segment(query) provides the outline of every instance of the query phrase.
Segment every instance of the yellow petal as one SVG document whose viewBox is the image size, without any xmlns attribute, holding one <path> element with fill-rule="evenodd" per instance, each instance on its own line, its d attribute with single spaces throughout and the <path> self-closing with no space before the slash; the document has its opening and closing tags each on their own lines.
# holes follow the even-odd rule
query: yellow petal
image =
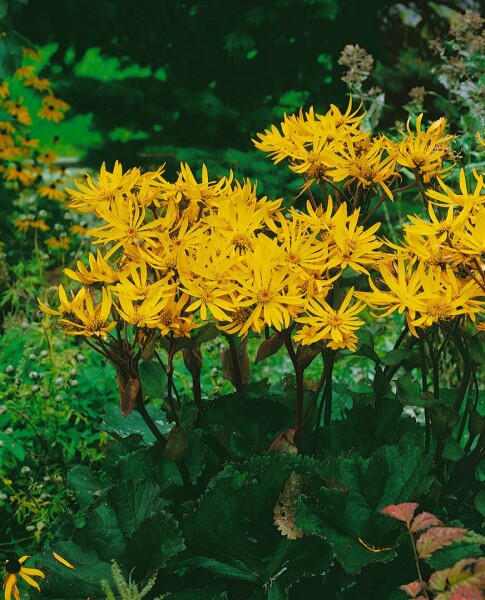
<svg viewBox="0 0 485 600">
<path fill-rule="evenodd" d="M 75 567 L 62 557 L 58 554 L 54 552 L 52 552 L 53 555 L 56 560 L 65 566 L 71 569 L 74 569 L 75 571 Z"/>
<path fill-rule="evenodd" d="M 26 571 L 24 570 L 20 570 L 19 574 L 28 584 L 35 588 L 40 592 L 40 587 L 37 582 L 24 572 Z"/>
</svg>

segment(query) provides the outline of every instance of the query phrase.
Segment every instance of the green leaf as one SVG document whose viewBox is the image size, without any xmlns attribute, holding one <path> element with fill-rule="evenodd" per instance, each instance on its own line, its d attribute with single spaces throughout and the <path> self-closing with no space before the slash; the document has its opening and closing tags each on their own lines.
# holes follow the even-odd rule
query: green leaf
<svg viewBox="0 0 485 600">
<path fill-rule="evenodd" d="M 417 498 L 429 490 L 433 479 L 427 475 L 432 466 L 430 458 L 423 455 L 422 449 L 412 444 L 397 446 L 381 446 L 367 459 L 356 456 L 349 458 L 341 456 L 336 459 L 335 472 L 331 476 L 348 489 L 347 494 L 335 489 L 319 488 L 300 502 L 297 514 L 297 525 L 307 532 L 321 537 L 329 543 L 335 556 L 347 573 L 352 574 L 359 573 L 364 566 L 372 562 L 388 562 L 395 556 L 393 530 L 396 526 L 379 513 L 381 509 L 388 505 Z M 392 548 L 392 550 L 373 551 L 360 542 L 358 537 L 369 546 L 380 548 Z"/>
<path fill-rule="evenodd" d="M 421 388 L 419 383 L 411 374 L 407 373 L 396 380 L 396 395 L 401 404 L 406 405 L 413 405 L 421 398 Z"/>
<path fill-rule="evenodd" d="M 127 562 L 131 568 L 135 568 L 134 578 L 140 580 L 156 572 L 165 565 L 170 558 L 185 548 L 184 542 L 176 520 L 170 514 L 160 511 L 144 521 L 137 527 L 127 545 L 126 552 Z"/>
<path fill-rule="evenodd" d="M 39 561 L 44 571 L 50 575 L 42 583 L 42 597 L 51 600 L 85 600 L 90 597 L 95 598 L 101 598 L 100 581 L 104 579 L 112 584 L 111 565 L 110 560 L 102 560 L 94 550 L 78 546 L 72 540 L 54 543 L 51 548 L 46 548 L 42 554 Z M 75 570 L 69 569 L 59 563 L 52 555 L 51 549 L 67 560 L 74 566 Z"/>
<path fill-rule="evenodd" d="M 126 536 L 130 536 L 140 524 L 143 521 L 155 514 L 163 511 L 165 503 L 159 496 L 160 491 L 158 487 L 151 482 L 146 480 L 135 479 L 120 482 L 108 492 L 108 502 L 115 512 L 120 531 Z"/>
<path fill-rule="evenodd" d="M 86 507 L 95 501 L 96 497 L 104 487 L 99 480 L 94 474 L 89 467 L 81 465 L 75 465 L 70 471 L 67 477 L 67 481 L 75 493 L 78 504 L 82 507 Z"/>
<path fill-rule="evenodd" d="M 183 529 L 187 550 L 175 563 L 175 571 L 181 575 L 195 568 L 202 568 L 218 578 L 239 580 L 258 585 L 256 589 L 269 588 L 274 584 L 276 589 L 282 586 L 288 589 L 298 579 L 320 573 L 331 564 L 332 558 L 325 540 L 305 538 L 291 542 L 280 534 L 273 523 L 273 508 L 292 470 L 314 477 L 320 474 L 321 464 L 313 459 L 272 453 L 264 456 L 255 457 L 239 464 L 230 464 L 210 482 L 207 493 L 200 499 L 192 514 L 184 520 Z"/>
<path fill-rule="evenodd" d="M 22 445 L 18 442 L 12 437 L 0 431 L 0 442 L 2 442 L 0 449 L 0 456 L 2 456 L 2 449 L 3 449 L 11 453 L 19 462 L 23 462 L 25 458 L 25 451 Z"/>
<path fill-rule="evenodd" d="M 382 360 L 382 363 L 386 365 L 392 366 L 400 364 L 404 360 L 408 358 L 410 353 L 408 349 L 399 348 L 389 352 Z"/>
<path fill-rule="evenodd" d="M 131 435 L 137 435 L 141 437 L 140 445 L 153 445 L 156 441 L 155 437 L 148 427 L 139 413 L 135 410 L 125 417 L 121 413 L 119 407 L 111 405 L 106 407 L 103 417 L 102 429 L 110 434 L 117 439 L 122 439 L 127 438 Z M 167 421 L 164 412 L 149 403 L 146 407 L 149 414 L 162 434 L 165 435 L 171 430 L 172 424 Z"/>
<path fill-rule="evenodd" d="M 161 365 L 156 359 L 151 361 L 141 361 L 138 366 L 139 374 L 142 385 L 143 392 L 153 398 L 161 398 L 164 394 L 166 392 L 168 380 L 165 371 Z"/>
<path fill-rule="evenodd" d="M 474 503 L 477 510 L 484 518 L 485 516 L 485 491 L 483 490 L 480 492 L 475 496 Z"/>
</svg>

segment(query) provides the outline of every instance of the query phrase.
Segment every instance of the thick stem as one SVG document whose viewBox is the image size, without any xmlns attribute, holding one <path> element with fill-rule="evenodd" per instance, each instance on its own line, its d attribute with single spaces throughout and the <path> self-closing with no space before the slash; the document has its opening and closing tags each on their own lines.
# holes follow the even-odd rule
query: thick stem
<svg viewBox="0 0 485 600">
<path fill-rule="evenodd" d="M 294 438 L 295 444 L 298 447 L 301 441 L 302 427 L 303 405 L 304 395 L 304 371 L 300 369 L 295 369 L 296 383 L 296 392 L 295 415 L 295 434 Z"/>
<path fill-rule="evenodd" d="M 295 412 L 295 434 L 294 438 L 296 447 L 300 444 L 302 429 L 303 399 L 303 391 L 304 369 L 299 368 L 296 354 L 292 344 L 291 333 L 289 330 L 285 330 L 284 335 L 285 345 L 286 347 L 295 371 L 296 385 Z"/>
<path fill-rule="evenodd" d="M 164 446 L 166 442 L 164 437 L 148 413 L 145 405 L 142 392 L 140 387 L 137 397 L 136 402 L 136 408 L 142 417 L 144 421 L 157 440 Z"/>
<path fill-rule="evenodd" d="M 332 377 L 335 359 L 335 354 L 332 350 L 328 354 L 328 369 L 326 377 L 326 382 L 324 396 L 325 409 L 324 418 L 324 425 L 329 426 L 331 422 L 332 409 L 333 389 L 333 381 Z"/>
<path fill-rule="evenodd" d="M 233 371 L 235 383 L 236 391 L 240 394 L 244 389 L 244 385 L 242 379 L 241 371 L 239 361 L 237 349 L 234 340 L 233 336 L 228 336 L 229 345 L 232 361 Z"/>
</svg>

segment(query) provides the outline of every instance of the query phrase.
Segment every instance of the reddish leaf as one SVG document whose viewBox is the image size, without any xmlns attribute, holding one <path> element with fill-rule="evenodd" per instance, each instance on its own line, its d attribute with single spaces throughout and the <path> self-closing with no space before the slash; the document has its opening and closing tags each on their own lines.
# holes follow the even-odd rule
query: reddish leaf
<svg viewBox="0 0 485 600">
<path fill-rule="evenodd" d="M 130 378 L 121 390 L 120 400 L 121 408 L 121 412 L 123 416 L 128 416 L 132 411 L 136 403 L 136 402 L 140 388 L 140 380 L 137 378 Z"/>
<path fill-rule="evenodd" d="M 269 453 L 274 451 L 289 454 L 298 454 L 298 449 L 294 442 L 295 431 L 296 432 L 295 428 L 291 428 L 284 431 L 276 437 L 268 449 Z"/>
<path fill-rule="evenodd" d="M 470 559 L 464 559 L 458 562 L 449 570 L 448 579 L 452 590 L 455 586 L 464 584 L 468 586 L 472 586 L 481 589 L 485 589 L 485 558 L 476 559 L 472 558 Z"/>
<path fill-rule="evenodd" d="M 416 503 L 402 503 L 394 505 L 390 505 L 381 510 L 381 513 L 404 522 L 409 526 L 412 519 L 415 511 L 419 505 Z"/>
<path fill-rule="evenodd" d="M 257 355 L 255 360 L 255 364 L 274 354 L 279 351 L 282 346 L 284 342 L 284 335 L 281 331 L 273 334 L 267 339 L 262 342 L 258 349 Z"/>
<path fill-rule="evenodd" d="M 304 345 L 300 344 L 296 351 L 296 363 L 299 369 L 303 371 L 309 366 L 316 356 L 317 356 L 321 353 L 321 349 L 319 347 L 311 345 Z"/>
<path fill-rule="evenodd" d="M 432 573 L 429 579 L 428 583 L 431 590 L 438 592 L 442 592 L 446 590 L 448 583 L 448 577 L 450 569 L 443 569 L 445 570 L 436 571 Z"/>
<path fill-rule="evenodd" d="M 434 515 L 428 512 L 423 511 L 417 515 L 413 520 L 410 529 L 411 532 L 417 532 L 424 529 L 431 527 L 439 526 L 443 526 L 443 523 Z"/>
<path fill-rule="evenodd" d="M 401 589 L 406 593 L 407 593 L 409 597 L 414 598 L 422 591 L 422 583 L 417 580 L 415 581 L 405 585 L 400 586 L 400 590 Z"/>
<path fill-rule="evenodd" d="M 420 536 L 416 544 L 417 551 L 420 558 L 426 558 L 431 556 L 436 551 L 456 541 L 458 541 L 465 537 L 468 531 L 462 528 L 446 527 L 432 527 Z"/>
<path fill-rule="evenodd" d="M 457 588 L 453 592 L 451 596 L 449 596 L 449 600 L 483 600 L 483 595 L 481 591 L 475 588 L 471 587 L 467 585 L 462 585 Z"/>
</svg>

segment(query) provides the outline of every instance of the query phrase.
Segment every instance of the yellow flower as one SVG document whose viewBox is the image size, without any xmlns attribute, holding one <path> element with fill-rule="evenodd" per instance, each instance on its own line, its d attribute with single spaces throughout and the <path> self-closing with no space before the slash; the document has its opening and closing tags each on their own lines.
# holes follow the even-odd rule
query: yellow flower
<svg viewBox="0 0 485 600">
<path fill-rule="evenodd" d="M 31 171 L 25 170 L 19 165 L 14 165 L 7 168 L 4 173 L 4 178 L 8 181 L 19 181 L 23 185 L 27 187 L 31 185 L 35 181 L 37 177 L 37 173 Z"/>
<path fill-rule="evenodd" d="M 287 269 L 277 266 L 265 252 L 266 248 L 260 245 L 252 252 L 246 254 L 247 264 L 245 268 L 246 274 L 241 280 L 238 290 L 238 305 L 234 308 L 251 308 L 250 316 L 240 330 L 238 334 L 243 335 L 251 328 L 255 332 L 259 333 L 265 325 L 272 327 L 279 331 L 289 326 L 291 318 L 303 309 L 303 300 L 301 296 L 292 296 L 288 294 L 288 288 L 292 286 L 296 274 L 290 274 Z"/>
<path fill-rule="evenodd" d="M 36 221 L 25 219 L 23 220 L 18 218 L 15 222 L 15 226 L 19 231 L 24 232 L 29 230 L 30 228 L 39 229 L 42 231 L 48 231 L 49 228 L 43 219 L 35 220 Z"/>
<path fill-rule="evenodd" d="M 356 330 L 360 328 L 365 322 L 356 317 L 365 307 L 364 302 L 356 302 L 353 306 L 349 306 L 355 289 L 351 287 L 337 310 L 333 309 L 325 300 L 316 298 L 308 299 L 306 307 L 306 316 L 295 317 L 296 322 L 307 324 L 310 327 L 300 331 L 294 336 L 294 341 L 300 341 L 305 345 L 323 340 L 333 343 L 334 348 L 355 346 L 355 336 L 350 335 Z"/>
<path fill-rule="evenodd" d="M 95 307 L 90 292 L 86 290 L 82 298 L 82 303 L 72 303 L 72 317 L 76 320 L 61 319 L 59 323 L 65 327 L 64 332 L 68 335 L 81 335 L 89 337 L 93 336 L 106 338 L 110 330 L 116 326 L 116 322 L 106 323 L 109 317 L 112 304 L 112 299 L 111 294 L 106 288 L 102 288 L 102 297 L 101 304 Z"/>
<path fill-rule="evenodd" d="M 455 136 L 443 134 L 446 127 L 446 119 L 442 118 L 434 122 L 424 131 L 421 126 L 423 114 L 420 114 L 416 121 L 416 131 L 412 131 L 410 124 L 411 118 L 407 123 L 407 134 L 401 132 L 403 139 L 396 144 L 389 142 L 389 152 L 395 156 L 397 163 L 410 169 L 422 177 L 424 182 L 428 184 L 431 179 L 443 174 L 442 167 L 443 161 L 451 156 L 452 152 L 449 143 Z"/>
<path fill-rule="evenodd" d="M 58 189 L 54 183 L 48 185 L 44 185 L 37 188 L 37 192 L 41 198 L 47 198 L 51 200 L 57 200 L 59 201 L 64 199 L 66 195 L 64 191 Z"/>
<path fill-rule="evenodd" d="M 380 226 L 380 223 L 376 223 L 367 229 L 358 224 L 360 209 L 356 210 L 347 218 L 347 206 L 345 202 L 340 207 L 333 219 L 334 227 L 335 225 L 334 239 L 336 246 L 336 254 L 339 266 L 342 269 L 349 267 L 353 270 L 359 273 L 369 273 L 364 265 L 374 264 L 382 256 L 377 250 L 381 247 L 382 243 L 378 240 L 374 234 Z"/>
<path fill-rule="evenodd" d="M 112 250 L 129 246 L 131 250 L 136 252 L 137 248 L 153 242 L 153 239 L 159 236 L 158 226 L 163 223 L 162 219 L 157 219 L 149 223 L 145 223 L 146 210 L 144 206 L 141 206 L 130 197 L 126 200 L 118 196 L 113 202 L 110 210 L 103 210 L 102 217 L 108 224 L 89 230 L 89 234 L 97 238 L 93 243 L 96 244 L 115 242 Z"/>
<path fill-rule="evenodd" d="M 167 297 L 160 294 L 159 289 L 155 288 L 151 289 L 145 296 L 141 304 L 135 300 L 128 294 L 122 293 L 124 288 L 117 288 L 118 299 L 121 307 L 115 306 L 118 312 L 124 321 L 136 327 L 142 328 L 146 327 L 151 328 L 157 327 L 163 310 L 167 304 Z"/>
<path fill-rule="evenodd" d="M 20 600 L 20 594 L 17 584 L 19 576 L 31 586 L 35 588 L 40 592 L 40 587 L 33 577 L 45 578 L 44 573 L 38 569 L 23 567 L 24 562 L 30 558 L 27 554 L 19 558 L 11 558 L 6 561 L 5 565 L 6 575 L 4 578 L 3 584 L 5 596 L 5 600 L 11 600 L 13 594 L 15 600 Z"/>
<path fill-rule="evenodd" d="M 30 78 L 34 75 L 35 69 L 36 67 L 31 65 L 27 66 L 24 65 L 16 69 L 14 73 L 14 77 L 18 79 L 26 79 Z"/>
<path fill-rule="evenodd" d="M 339 182 L 347 178 L 357 183 L 357 188 L 369 189 L 379 185 L 390 199 L 393 200 L 393 195 L 386 182 L 396 175 L 395 168 L 396 160 L 391 156 L 384 156 L 385 148 L 384 142 L 385 138 L 374 139 L 371 144 L 365 149 L 360 149 L 357 153 L 354 144 L 354 140 L 346 141 L 346 146 L 347 152 L 341 151 L 336 167 L 329 170 L 328 174 L 334 181 Z"/>
<path fill-rule="evenodd" d="M 97 182 L 96 182 L 86 173 L 86 184 L 80 183 L 75 179 L 74 183 L 78 190 L 66 188 L 72 199 L 69 207 L 80 212 L 92 212 L 99 216 L 99 210 L 108 209 L 111 201 L 118 196 L 129 192 L 136 184 L 140 177 L 140 169 L 131 169 L 123 174 L 122 165 L 116 160 L 112 174 L 107 170 L 105 162 L 102 164 Z"/>
<path fill-rule="evenodd" d="M 27 107 L 23 106 L 23 98 L 20 98 L 15 101 L 13 100 L 8 100 L 4 102 L 4 106 L 8 113 L 13 117 L 20 123 L 26 125 L 32 125 L 32 119 L 29 112 Z"/>
<path fill-rule="evenodd" d="M 32 87 L 38 91 L 42 92 L 46 91 L 50 91 L 50 86 L 51 84 L 49 79 L 45 78 L 40 78 L 36 76 L 25 79 L 24 84 L 25 87 Z"/>
<path fill-rule="evenodd" d="M 77 261 L 77 272 L 67 268 L 64 269 L 64 273 L 73 280 L 78 281 L 86 285 L 90 285 L 97 282 L 108 283 L 115 283 L 119 281 L 120 273 L 112 268 L 106 260 L 113 254 L 112 250 L 103 256 L 98 248 L 96 259 L 92 253 L 89 253 L 89 270 L 85 267 L 81 261 Z"/>
<path fill-rule="evenodd" d="M 37 114 L 42 118 L 48 121 L 52 121 L 58 123 L 63 119 L 65 115 L 64 113 L 69 109 L 69 105 L 65 102 L 57 98 L 50 94 L 42 98 L 42 105 L 40 109 Z"/>
<path fill-rule="evenodd" d="M 359 299 L 364 300 L 370 307 L 384 310 L 382 314 L 372 316 L 385 317 L 397 310 L 400 315 L 406 310 L 412 320 L 421 306 L 417 298 L 421 288 L 424 271 L 424 263 L 419 263 L 415 266 L 406 262 L 401 256 L 397 256 L 395 261 L 389 262 L 383 260 L 379 262 L 378 267 L 381 276 L 379 282 L 382 287 L 378 287 L 371 277 L 368 281 L 373 292 L 356 292 L 355 296 Z"/>
<path fill-rule="evenodd" d="M 485 195 L 481 193 L 484 186 L 483 176 L 478 174 L 476 170 L 472 169 L 476 182 L 475 189 L 471 194 L 468 190 L 464 169 L 460 169 L 459 185 L 461 194 L 456 193 L 450 188 L 444 184 L 442 180 L 438 178 L 438 182 L 445 193 L 441 193 L 434 190 L 430 190 L 425 193 L 433 199 L 435 204 L 439 206 L 453 206 L 466 208 L 479 206 L 485 202 Z"/>
<path fill-rule="evenodd" d="M 74 315 L 75 307 L 79 307 L 83 302 L 86 291 L 85 287 L 80 289 L 74 297 L 73 291 L 71 294 L 72 300 L 68 301 L 67 295 L 62 284 L 59 284 L 58 289 L 58 293 L 60 304 L 57 310 L 52 309 L 41 301 L 39 298 L 37 299 L 41 310 L 45 313 L 56 316 L 67 315 Z"/>
<path fill-rule="evenodd" d="M 51 237 L 47 239 L 46 238 L 45 243 L 50 249 L 55 250 L 68 250 L 70 246 L 71 241 L 69 237 L 58 238 L 54 237 Z"/>
</svg>

